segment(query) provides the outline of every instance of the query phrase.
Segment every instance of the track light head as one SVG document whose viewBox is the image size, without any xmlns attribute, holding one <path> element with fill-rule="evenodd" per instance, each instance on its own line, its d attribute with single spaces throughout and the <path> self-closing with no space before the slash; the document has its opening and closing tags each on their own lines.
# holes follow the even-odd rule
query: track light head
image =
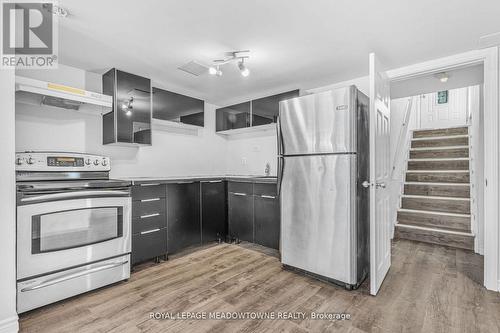
<svg viewBox="0 0 500 333">
<path fill-rule="evenodd" d="M 244 64 L 244 60 L 243 57 L 239 63 L 238 61 L 238 67 L 242 76 L 245 77 L 249 76 L 250 72 L 250 71 Z"/>
</svg>

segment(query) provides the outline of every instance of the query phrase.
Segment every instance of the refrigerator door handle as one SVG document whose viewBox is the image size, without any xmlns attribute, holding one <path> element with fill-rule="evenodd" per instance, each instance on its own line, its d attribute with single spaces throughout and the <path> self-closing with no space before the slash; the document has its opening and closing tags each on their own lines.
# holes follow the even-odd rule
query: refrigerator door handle
<svg viewBox="0 0 500 333">
<path fill-rule="evenodd" d="M 278 187 L 277 192 L 277 196 L 279 197 L 281 193 L 282 182 L 284 167 L 285 162 L 284 157 L 280 156 L 278 156 L 278 164 L 277 181 L 277 185 Z"/>
<path fill-rule="evenodd" d="M 278 156 L 284 155 L 283 154 L 283 141 L 281 129 L 281 125 L 280 116 L 279 117 L 278 115 L 276 124 L 277 130 L 277 143 L 278 147 L 277 148 Z"/>
</svg>

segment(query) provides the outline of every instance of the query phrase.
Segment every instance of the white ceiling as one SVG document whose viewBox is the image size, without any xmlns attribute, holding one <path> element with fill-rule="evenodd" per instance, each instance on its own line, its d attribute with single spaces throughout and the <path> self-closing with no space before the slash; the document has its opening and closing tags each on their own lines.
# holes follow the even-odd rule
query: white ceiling
<svg viewBox="0 0 500 333">
<path fill-rule="evenodd" d="M 479 37 L 500 30 L 500 0 L 469 1 L 399 0 L 370 1 L 328 0 L 254 0 L 250 1 L 232 0 L 106 0 L 62 0 L 58 2 L 72 14 L 60 20 L 59 43 L 60 63 L 98 72 L 114 67 L 136 74 L 150 77 L 158 86 L 203 99 L 214 104 L 222 105 L 296 88 L 311 88 L 368 74 L 368 53 L 375 51 L 389 69 L 478 48 Z M 208 76 L 196 77 L 176 69 L 192 59 L 206 63 L 220 57 L 226 51 L 248 49 L 253 53 L 247 63 L 252 72 L 248 78 L 241 77 L 235 65 L 226 65 L 223 77 Z"/>
</svg>

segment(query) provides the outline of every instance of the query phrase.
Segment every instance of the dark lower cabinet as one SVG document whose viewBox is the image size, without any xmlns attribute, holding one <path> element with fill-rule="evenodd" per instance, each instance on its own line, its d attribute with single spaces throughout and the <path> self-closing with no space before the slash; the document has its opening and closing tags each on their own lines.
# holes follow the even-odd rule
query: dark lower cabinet
<svg viewBox="0 0 500 333">
<path fill-rule="evenodd" d="M 253 242 L 271 248 L 278 249 L 280 234 L 280 210 L 275 184 L 216 180 L 211 181 L 174 183 L 165 185 L 157 183 L 134 185 L 132 189 L 132 264 L 178 252 L 189 247 L 224 240 L 226 235 L 244 241 Z"/>
<path fill-rule="evenodd" d="M 172 254 L 188 247 L 201 244 L 201 231 L 200 208 L 200 182 L 191 182 L 189 183 L 183 183 L 167 184 L 167 250 L 168 254 Z"/>
<path fill-rule="evenodd" d="M 252 193 L 228 192 L 228 207 L 229 205 L 228 213 L 229 235 L 240 240 L 252 242 L 254 241 L 253 232 L 253 197 Z"/>
<path fill-rule="evenodd" d="M 280 225 L 280 208 L 278 199 L 272 195 L 254 195 L 254 209 L 255 243 L 274 249 L 279 249 Z"/>
<path fill-rule="evenodd" d="M 132 236 L 132 264 L 138 263 L 143 261 L 157 257 L 164 256 L 167 252 L 166 240 L 167 238 L 167 228 L 162 228 L 160 229 L 155 229 L 144 231 L 138 234 Z"/>
<path fill-rule="evenodd" d="M 224 241 L 227 231 L 227 216 L 226 193 L 226 186 L 224 180 L 217 180 L 213 181 L 201 182 L 202 222 L 202 243 L 205 244 L 218 241 Z"/>
<path fill-rule="evenodd" d="M 167 252 L 167 248 L 166 209 L 166 188 L 164 184 L 142 184 L 132 186 L 132 265 L 147 260 L 160 257 L 165 256 Z"/>
</svg>

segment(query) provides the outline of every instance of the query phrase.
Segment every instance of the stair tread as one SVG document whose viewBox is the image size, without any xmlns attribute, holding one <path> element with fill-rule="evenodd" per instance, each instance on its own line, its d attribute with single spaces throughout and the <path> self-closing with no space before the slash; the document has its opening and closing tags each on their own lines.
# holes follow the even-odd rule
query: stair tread
<svg viewBox="0 0 500 333">
<path fill-rule="evenodd" d="M 402 195 L 402 203 L 401 207 L 405 209 L 424 210 L 435 211 L 470 214 L 470 199 L 464 198 L 439 197 L 417 196 L 408 196 Z"/>
<path fill-rule="evenodd" d="M 464 217 L 471 217 L 471 214 L 454 213 L 448 212 L 428 211 L 424 210 L 406 209 L 402 208 L 398 210 L 399 212 L 418 213 L 433 215 L 445 216 Z"/>
<path fill-rule="evenodd" d="M 437 197 L 460 198 L 470 198 L 470 186 L 467 184 L 462 184 L 462 186 L 452 185 L 447 187 L 446 183 L 442 183 L 438 185 L 418 184 L 409 184 L 405 183 L 404 186 L 404 190 L 403 195 L 421 196 L 430 197 Z"/>
<path fill-rule="evenodd" d="M 407 225 L 397 223 L 395 229 L 395 239 L 408 239 L 410 240 L 447 246 L 455 248 L 460 248 L 468 250 L 474 250 L 474 243 L 475 235 L 469 232 L 460 232 L 456 231 Z"/>
<path fill-rule="evenodd" d="M 458 235 L 475 238 L 475 235 L 471 232 L 466 230 L 464 231 L 451 230 L 446 228 L 424 227 L 408 224 L 402 223 L 398 223 L 397 222 L 396 227 L 401 227 L 413 229 L 418 230 L 422 230 L 435 232 L 440 233 L 446 233 L 452 235 Z"/>
<path fill-rule="evenodd" d="M 433 200 L 435 199 L 440 200 L 444 200 L 463 201 L 470 201 L 470 198 L 456 197 L 441 196 L 423 195 L 417 195 L 407 194 L 403 194 L 402 197 L 408 198 L 425 199 Z"/>
<path fill-rule="evenodd" d="M 433 129 L 426 129 L 414 130 L 413 133 L 413 137 L 431 137 L 436 135 L 445 134 L 459 134 L 468 133 L 468 126 L 459 126 L 457 127 L 452 127 Z"/>
<path fill-rule="evenodd" d="M 399 224 L 406 225 L 410 225 L 423 227 L 458 231 L 467 232 L 471 231 L 471 214 L 444 213 L 440 212 L 427 211 L 411 210 L 400 209 L 397 213 L 397 220 Z"/>
<path fill-rule="evenodd" d="M 469 136 L 453 136 L 455 137 L 435 138 L 429 138 L 413 139 L 411 142 L 411 148 L 421 148 L 436 147 L 459 146 L 469 146 Z"/>
</svg>

